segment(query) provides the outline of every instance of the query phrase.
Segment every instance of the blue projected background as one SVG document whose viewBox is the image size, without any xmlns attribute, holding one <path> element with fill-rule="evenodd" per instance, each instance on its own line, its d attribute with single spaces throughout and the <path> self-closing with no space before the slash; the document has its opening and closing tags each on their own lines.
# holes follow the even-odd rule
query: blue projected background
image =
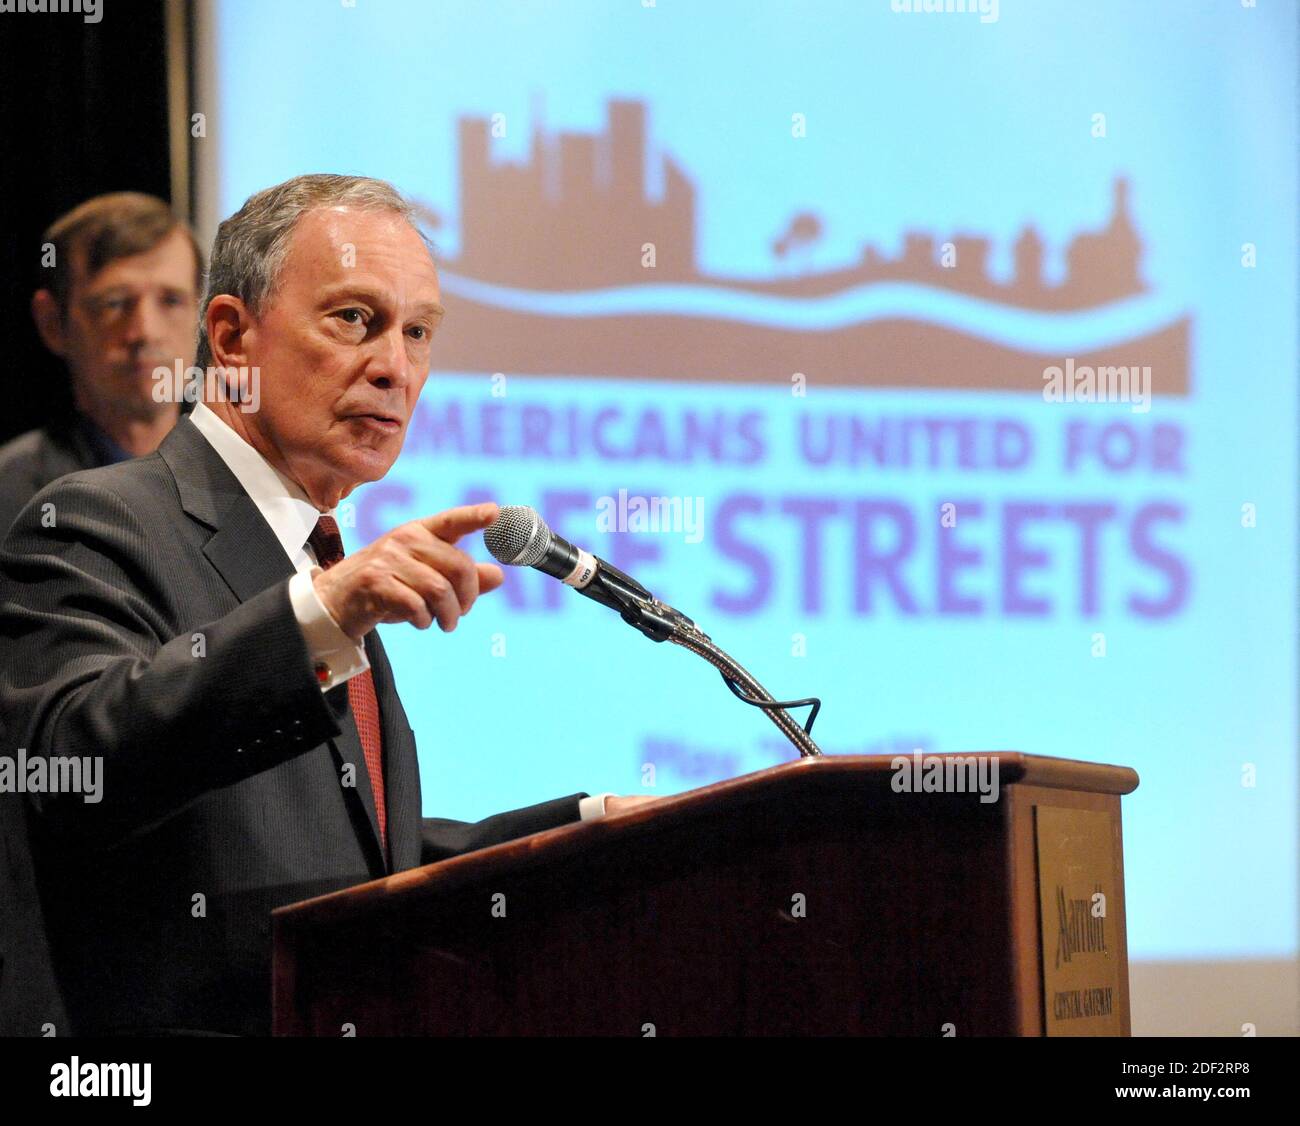
<svg viewBox="0 0 1300 1126">
<path fill-rule="evenodd" d="M 827 753 L 1008 749 L 1133 765 L 1143 780 L 1123 815 L 1133 957 L 1287 956 L 1296 949 L 1296 151 L 1296 6 L 1289 4 L 1003 2 L 996 16 L 900 12 L 888 1 L 803 4 L 742 0 L 641 3 L 225 0 L 214 9 L 216 102 L 208 120 L 217 215 L 229 215 L 254 191 L 305 171 L 352 172 L 387 178 L 420 203 L 437 246 L 447 322 L 403 455 L 388 478 L 354 493 L 350 549 L 407 519 L 481 497 L 538 507 L 558 532 L 615 562 L 692 617 L 781 697 L 822 696 L 815 736 Z M 580 789 L 643 793 L 643 763 L 655 765 L 655 792 L 670 793 L 793 758 L 762 714 L 735 701 L 713 671 L 679 648 L 651 645 L 603 609 L 528 571 L 479 604 L 454 634 L 383 628 L 420 749 L 427 814 L 472 819 Z M 634 497 L 690 498 L 677 528 L 639 530 Z M 1085 402 L 1088 370 L 1131 368 L 1129 401 Z M 1044 393 L 1052 367 L 1078 397 Z"/>
</svg>

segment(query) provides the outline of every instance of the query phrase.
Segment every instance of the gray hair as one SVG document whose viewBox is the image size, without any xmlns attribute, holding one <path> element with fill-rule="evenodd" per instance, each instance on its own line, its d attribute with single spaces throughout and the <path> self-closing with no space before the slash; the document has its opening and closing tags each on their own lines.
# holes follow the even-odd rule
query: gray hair
<svg viewBox="0 0 1300 1126">
<path fill-rule="evenodd" d="M 218 295 L 237 296 L 256 315 L 261 315 L 278 282 L 297 223 L 309 211 L 329 207 L 346 206 L 365 211 L 389 212 L 404 218 L 420 235 L 433 256 L 434 248 L 420 227 L 417 210 L 390 183 L 372 178 L 331 174 L 301 175 L 250 196 L 239 211 L 220 223 L 211 253 L 206 292 L 200 307 L 196 365 L 205 370 L 214 363 L 206 328 L 206 313 L 211 300 Z"/>
</svg>

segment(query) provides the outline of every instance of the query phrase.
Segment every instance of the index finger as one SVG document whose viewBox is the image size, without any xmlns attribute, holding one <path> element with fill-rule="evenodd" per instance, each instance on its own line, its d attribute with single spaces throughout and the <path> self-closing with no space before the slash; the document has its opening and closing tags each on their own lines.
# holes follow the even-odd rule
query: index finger
<svg viewBox="0 0 1300 1126">
<path fill-rule="evenodd" d="M 418 522 L 440 539 L 450 544 L 456 543 L 459 538 L 471 532 L 485 528 L 495 521 L 499 512 L 499 507 L 494 501 L 475 505 L 458 506 L 427 517 L 419 518 Z"/>
</svg>

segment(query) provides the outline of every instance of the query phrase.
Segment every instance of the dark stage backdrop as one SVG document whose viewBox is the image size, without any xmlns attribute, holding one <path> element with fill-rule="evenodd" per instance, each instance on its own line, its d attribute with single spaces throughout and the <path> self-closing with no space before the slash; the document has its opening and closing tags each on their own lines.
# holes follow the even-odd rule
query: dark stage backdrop
<svg viewBox="0 0 1300 1126">
<path fill-rule="evenodd" d="M 39 283 L 41 234 L 51 221 L 89 196 L 116 190 L 139 190 L 170 199 L 166 88 L 164 0 L 131 0 L 130 4 L 105 4 L 101 21 L 91 25 L 75 14 L 12 14 L 4 17 L 0 33 L 0 182 L 0 337 L 4 342 L 0 441 L 42 422 L 67 394 L 64 369 L 42 346 L 29 315 L 29 298 Z"/>
</svg>

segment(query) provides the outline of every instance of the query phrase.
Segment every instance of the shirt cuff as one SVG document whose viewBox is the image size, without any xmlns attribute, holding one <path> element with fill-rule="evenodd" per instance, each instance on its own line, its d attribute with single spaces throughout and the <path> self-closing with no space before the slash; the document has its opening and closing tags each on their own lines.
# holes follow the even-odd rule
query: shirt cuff
<svg viewBox="0 0 1300 1126">
<path fill-rule="evenodd" d="M 605 799 L 616 795 L 611 792 L 604 792 L 599 794 L 587 796 L 579 800 L 580 821 L 597 819 L 605 815 Z"/>
<path fill-rule="evenodd" d="M 289 594 L 293 611 L 302 631 L 310 656 L 323 692 L 333 688 L 370 667 L 362 643 L 354 642 L 334 620 L 322 603 L 314 587 L 313 577 L 320 568 L 314 567 L 309 571 L 298 571 L 289 581 Z"/>
</svg>

